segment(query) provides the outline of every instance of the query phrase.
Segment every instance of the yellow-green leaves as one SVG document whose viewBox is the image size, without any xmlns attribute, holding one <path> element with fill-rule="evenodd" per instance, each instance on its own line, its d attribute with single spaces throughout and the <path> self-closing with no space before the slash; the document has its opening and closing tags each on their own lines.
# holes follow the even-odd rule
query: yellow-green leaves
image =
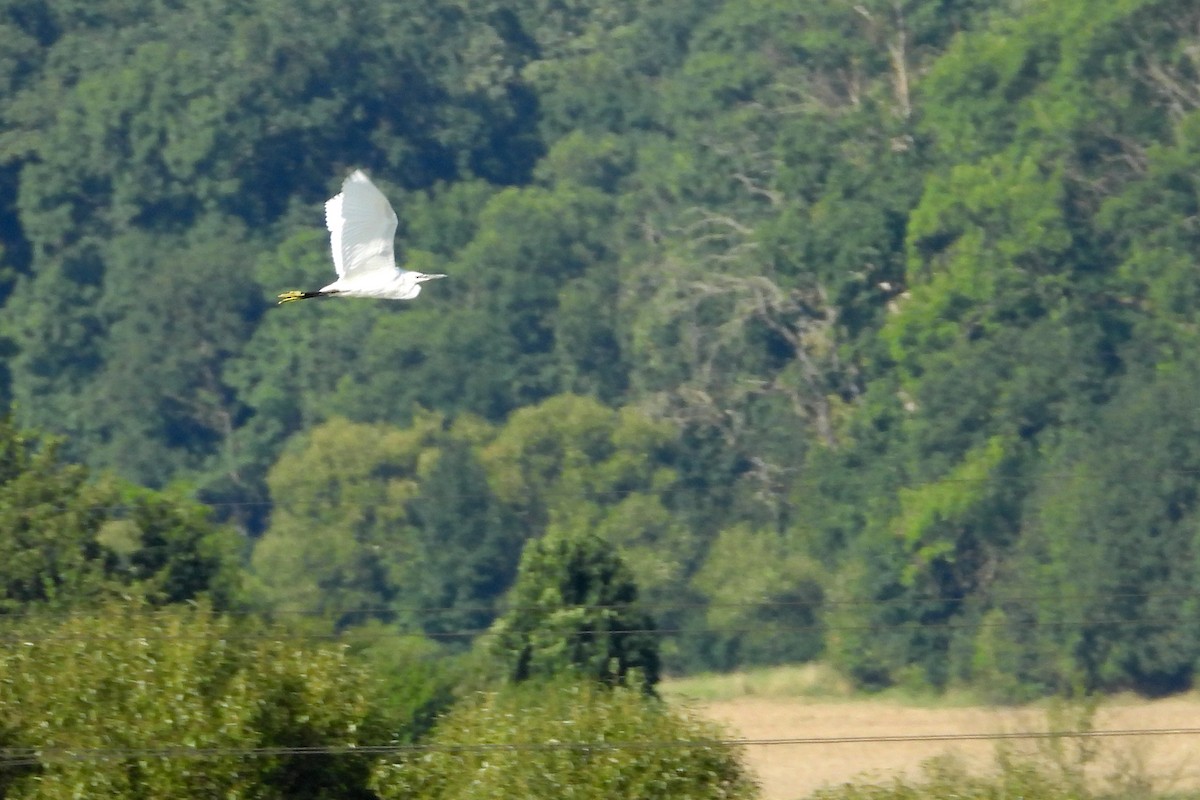
<svg viewBox="0 0 1200 800">
<path fill-rule="evenodd" d="M 1000 437 L 992 437 L 986 443 L 966 454 L 961 464 L 944 477 L 913 489 L 901 488 L 899 494 L 900 512 L 893 522 L 893 530 L 912 554 L 912 560 L 903 571 L 904 580 L 910 583 L 936 559 L 953 561 L 960 538 L 972 525 L 971 515 L 977 512 L 981 503 L 995 495 L 995 489 L 989 483 L 997 478 L 995 472 L 1007 456 L 1005 441 Z"/>
<path fill-rule="evenodd" d="M 1032 158 L 1013 159 L 1007 153 L 975 164 L 957 164 L 945 177 L 933 176 L 926 185 L 925 197 L 911 215 L 908 232 L 909 291 L 893 301 L 892 312 L 880 332 L 892 358 L 901 366 L 901 378 L 908 379 L 925 368 L 924 363 L 965 340 L 991 334 L 1000 327 L 1029 321 L 1058 309 L 1071 287 L 1067 253 L 1073 242 L 1067 216 L 1067 188 L 1060 169 L 1045 169 Z"/>
<path fill-rule="evenodd" d="M 392 763 L 382 762 L 373 773 L 373 786 L 383 800 L 488 800 L 499 798 L 536 798 L 569 797 L 578 800 L 675 800 L 748 800 L 758 795 L 753 781 L 739 762 L 737 750 L 719 742 L 726 734 L 716 727 L 632 690 L 561 681 L 507 688 L 499 693 L 482 694 L 468 699 L 440 723 L 429 742 L 435 750 Z M 482 742 L 496 747 L 477 748 Z"/>
<path fill-rule="evenodd" d="M 614 411 L 591 399 L 572 395 L 562 395 L 516 413 L 481 454 L 498 498 L 512 507 L 519 518 L 537 529 L 562 532 L 595 532 L 619 547 L 628 558 L 639 585 L 652 593 L 672 585 L 681 578 L 694 539 L 666 507 L 663 496 L 675 485 L 678 476 L 668 464 L 675 437 L 670 426 L 650 420 L 633 409 Z"/>
<path fill-rule="evenodd" d="M 271 526 L 254 549 L 255 592 L 263 606 L 278 611 L 321 613 L 335 621 L 385 613 L 387 601 L 420 574 L 420 545 L 408 508 L 419 492 L 419 467 L 423 453 L 432 447 L 442 421 L 435 415 L 419 415 L 410 429 L 354 423 L 341 419 L 332 419 L 292 445 L 267 476 L 274 505 Z"/>
<path fill-rule="evenodd" d="M 37 748 L 40 773 L 18 779 L 6 797 L 63 800 L 76 797 L 324 797 L 328 791 L 351 792 L 364 784 L 370 758 L 351 755 L 323 756 L 254 753 L 257 748 L 297 746 L 353 747 L 369 735 L 370 706 L 365 678 L 339 648 L 308 648 L 255 625 L 242 625 L 216 615 L 205 604 L 153 610 L 138 604 L 107 603 L 94 612 L 47 619 L 30 618 L 4 628 L 0 650 L 0 715 L 15 732 L 17 746 Z M 211 748 L 230 752 L 200 757 L 187 751 Z"/>
</svg>

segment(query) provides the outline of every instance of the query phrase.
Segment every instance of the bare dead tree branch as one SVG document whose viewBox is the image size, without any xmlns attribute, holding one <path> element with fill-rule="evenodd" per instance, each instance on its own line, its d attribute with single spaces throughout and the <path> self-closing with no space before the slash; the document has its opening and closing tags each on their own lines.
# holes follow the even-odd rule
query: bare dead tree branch
<svg viewBox="0 0 1200 800">
<path fill-rule="evenodd" d="M 735 172 L 732 177 L 750 194 L 764 197 L 769 201 L 772 206 L 779 206 L 785 198 L 784 192 L 776 190 L 770 189 L 755 181 L 747 175 L 741 172 Z"/>
<path fill-rule="evenodd" d="M 693 310 L 705 299 L 719 299 L 728 302 L 725 321 L 714 331 L 719 338 L 712 346 L 708 361 L 723 349 L 720 343 L 742 340 L 747 326 L 754 322 L 763 325 L 788 346 L 800 382 L 798 386 L 790 385 L 785 375 L 780 374 L 758 384 L 750 394 L 776 394 L 787 398 L 797 416 L 810 422 L 818 436 L 829 447 L 837 446 L 829 397 L 837 391 L 827 376 L 841 372 L 836 349 L 830 345 L 837 324 L 837 312 L 819 285 L 807 291 L 785 290 L 765 275 L 739 276 L 725 274 L 715 274 L 687 281 L 683 293 L 690 296 Z M 751 388 L 742 383 L 743 391 Z"/>
<path fill-rule="evenodd" d="M 900 115 L 904 119 L 909 119 L 912 113 L 908 64 L 908 34 L 902 7 L 899 0 L 893 0 L 893 10 L 895 21 L 895 32 L 887 46 L 892 66 L 894 91 Z"/>
</svg>

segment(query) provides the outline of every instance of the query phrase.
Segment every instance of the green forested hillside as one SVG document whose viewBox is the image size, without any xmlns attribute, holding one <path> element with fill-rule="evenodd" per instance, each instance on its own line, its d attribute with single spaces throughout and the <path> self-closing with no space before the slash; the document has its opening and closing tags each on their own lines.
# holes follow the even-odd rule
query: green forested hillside
<svg viewBox="0 0 1200 800">
<path fill-rule="evenodd" d="M 382 629 L 458 641 L 494 621 L 528 540 L 594 533 L 619 551 L 658 627 L 668 671 L 826 657 L 867 688 L 904 682 L 985 684 L 1006 698 L 1077 688 L 1166 692 L 1192 686 L 1200 652 L 1200 411 L 1200 5 L 1182 0 L 682 0 L 675 2 L 492 0 L 350 3 L 327 0 L 0 0 L 0 386 L 19 426 L 64 436 L 64 457 L 149 489 L 189 492 L 246 534 L 244 606 L 314 619 L 315 630 Z M 411 303 L 340 301 L 273 307 L 277 291 L 323 285 L 331 274 L 321 203 L 359 166 L 394 200 L 404 261 L 449 276 Z"/>
</svg>

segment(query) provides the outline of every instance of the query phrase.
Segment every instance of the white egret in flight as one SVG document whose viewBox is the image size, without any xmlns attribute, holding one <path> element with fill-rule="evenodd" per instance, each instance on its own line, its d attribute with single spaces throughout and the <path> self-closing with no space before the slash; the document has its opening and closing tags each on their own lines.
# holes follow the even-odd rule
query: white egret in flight
<svg viewBox="0 0 1200 800">
<path fill-rule="evenodd" d="M 388 200 L 361 170 L 356 170 L 344 181 L 341 192 L 325 203 L 326 225 L 330 233 L 333 262 L 339 279 L 316 291 L 290 291 L 278 294 L 279 304 L 316 297 L 341 296 L 407 300 L 417 297 L 421 290 L 421 283 L 446 276 L 441 274 L 427 274 L 398 268 L 394 258 L 394 239 L 398 219 Z"/>
</svg>

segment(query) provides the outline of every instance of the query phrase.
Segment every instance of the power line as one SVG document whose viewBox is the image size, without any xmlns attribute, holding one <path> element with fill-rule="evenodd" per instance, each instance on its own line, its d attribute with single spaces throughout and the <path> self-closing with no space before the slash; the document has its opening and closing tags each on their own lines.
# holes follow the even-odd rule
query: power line
<svg viewBox="0 0 1200 800">
<path fill-rule="evenodd" d="M 820 609 L 869 606 L 873 607 L 904 606 L 927 603 L 963 604 L 981 598 L 975 595 L 902 594 L 886 598 L 823 599 L 816 601 L 799 600 L 687 601 L 639 601 L 635 603 L 570 605 L 572 609 L 595 611 L 632 609 L 646 612 L 669 611 L 744 609 Z M 381 614 L 427 617 L 458 613 L 506 613 L 544 610 L 542 605 L 509 605 L 501 602 L 494 606 L 480 605 L 425 607 L 406 607 L 370 606 L 353 608 L 291 609 L 224 612 L 237 616 L 338 616 L 348 614 L 376 615 Z M 1090 600 L 1110 601 L 1133 599 L 1169 599 L 1176 600 L 1200 598 L 1200 589 L 1187 591 L 1087 592 L 983 595 L 992 607 L 1002 604 L 1032 604 L 1045 601 L 1078 602 Z"/>
<path fill-rule="evenodd" d="M 1109 628 L 1138 627 L 1173 628 L 1186 620 L 1136 619 L 1097 619 L 1091 620 L 972 622 L 953 621 L 943 622 L 918 622 L 894 624 L 868 623 L 845 625 L 773 625 L 690 628 L 681 627 L 663 628 L 594 629 L 562 631 L 558 636 L 564 639 L 580 639 L 629 636 L 697 636 L 715 634 L 864 632 L 881 633 L 912 631 L 1005 628 L 1068 630 L 1101 627 Z M 94 634 L 59 634 L 24 636 L 14 633 L 0 636 L 0 645 L 32 646 L 37 643 L 55 641 L 93 642 L 114 641 L 201 641 L 212 639 L 230 641 L 339 641 L 344 644 L 363 644 L 364 638 L 362 630 L 350 629 L 343 632 L 318 632 L 300 631 L 229 633 L 206 635 L 149 632 L 124 635 Z M 503 635 L 511 632 L 491 629 L 470 629 L 444 632 L 381 631 L 381 636 L 451 640 Z"/>
<path fill-rule="evenodd" d="M 819 601 L 757 600 L 718 602 L 690 601 L 662 601 L 610 604 L 593 604 L 571 605 L 572 609 L 588 611 L 631 610 L 650 612 L 671 611 L 743 609 L 820 609 L 868 606 L 874 607 L 905 606 L 927 603 L 955 604 L 980 599 L 973 595 L 902 595 L 886 598 L 824 599 Z M 350 615 L 373 617 L 388 615 L 399 617 L 434 618 L 441 615 L 483 613 L 500 615 L 511 611 L 536 612 L 545 608 L 537 605 L 508 605 L 501 602 L 493 605 L 435 606 L 372 606 L 299 609 L 223 610 L 219 615 L 233 618 L 336 617 Z M 1048 600 L 1062 602 L 1168 599 L 1177 600 L 1200 598 L 1200 589 L 1187 591 L 1089 592 L 985 595 L 991 606 L 1009 603 L 1037 603 Z M 47 611 L 29 610 L 0 614 L 0 622 L 25 619 L 50 620 L 63 620 L 93 615 L 94 611 L 85 608 L 66 611 Z"/>
<path fill-rule="evenodd" d="M 1132 737 L 1200 735 L 1200 727 L 1175 727 L 1171 728 L 1148 728 L 1038 731 L 1010 731 L 844 736 L 806 736 L 763 738 L 722 738 L 693 740 L 565 741 L 498 743 L 281 746 L 237 747 L 190 747 L 186 746 L 83 748 L 55 746 L 44 747 L 0 748 L 0 765 L 17 766 L 59 761 L 91 761 L 117 759 L 261 757 L 290 757 L 456 753 L 571 751 L 589 752 L 720 747 L 801 746 L 858 744 L 1067 739 L 1091 739 Z"/>
</svg>

